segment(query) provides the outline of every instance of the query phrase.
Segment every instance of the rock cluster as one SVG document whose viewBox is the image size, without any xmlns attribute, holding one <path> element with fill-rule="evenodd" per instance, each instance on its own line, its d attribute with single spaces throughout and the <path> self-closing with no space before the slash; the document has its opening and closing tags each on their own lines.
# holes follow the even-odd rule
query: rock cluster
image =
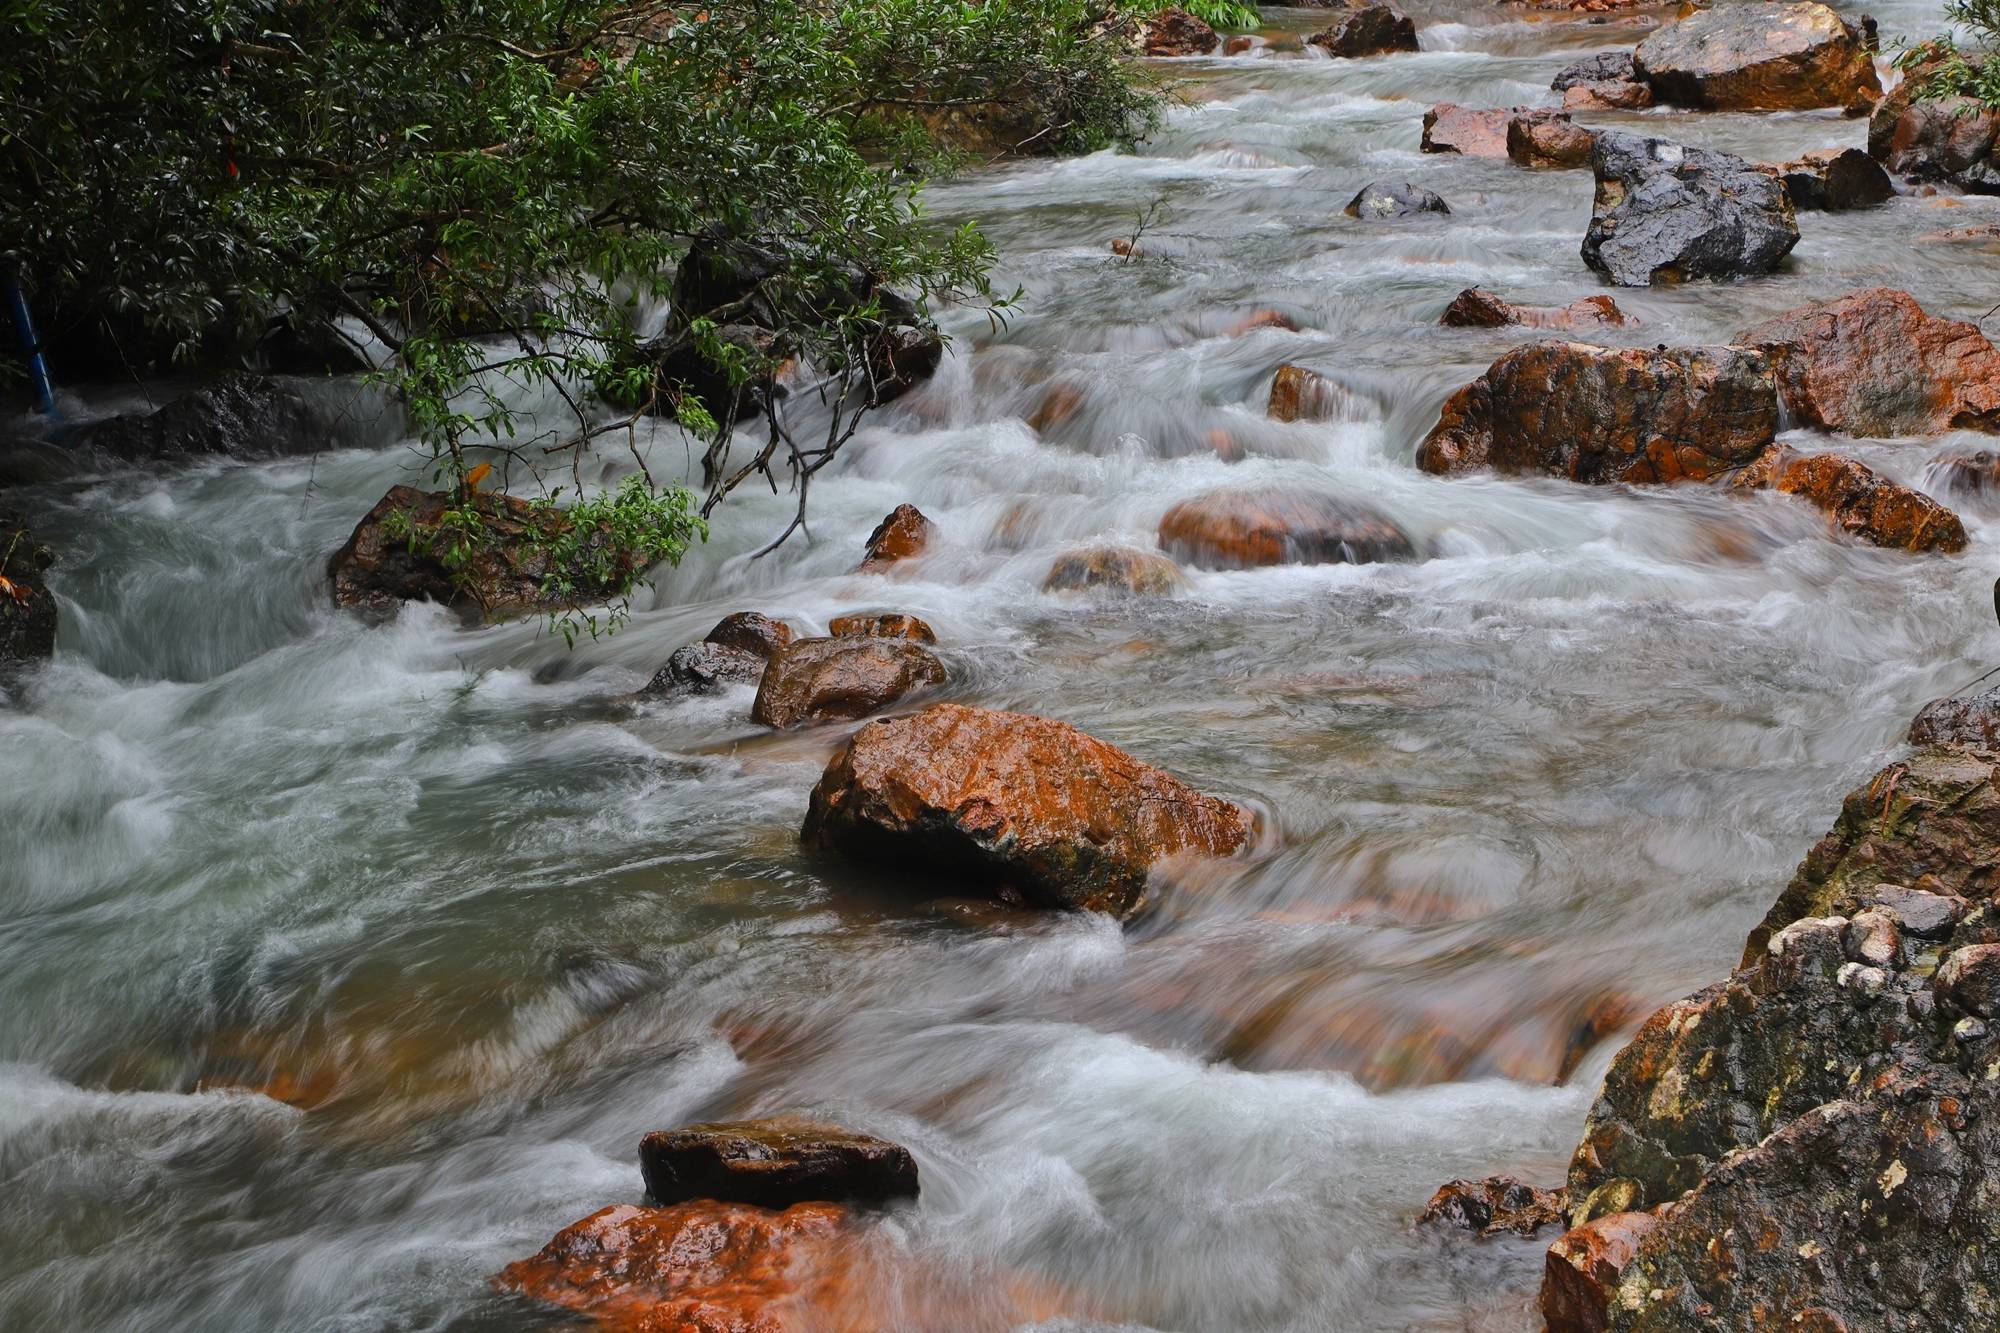
<svg viewBox="0 0 2000 1333">
<path fill-rule="evenodd" d="M 702 694 L 713 693 L 730 685 L 759 681 L 769 658 L 794 640 L 791 625 L 756 612 L 740 612 L 724 617 L 701 642 L 678 649 L 642 691 L 645 696 L 682 692 Z"/>
<path fill-rule="evenodd" d="M 1870 119 L 1867 151 L 1891 173 L 1918 183 L 1944 183 L 1975 194 L 2000 194 L 2000 163 L 1995 160 L 1996 144 L 2000 144 L 2000 114 L 1964 96 L 1931 96 L 1930 85 L 1943 66 L 1948 54 L 1931 48 L 1907 68 L 1903 82 L 1879 103 Z"/>
</svg>

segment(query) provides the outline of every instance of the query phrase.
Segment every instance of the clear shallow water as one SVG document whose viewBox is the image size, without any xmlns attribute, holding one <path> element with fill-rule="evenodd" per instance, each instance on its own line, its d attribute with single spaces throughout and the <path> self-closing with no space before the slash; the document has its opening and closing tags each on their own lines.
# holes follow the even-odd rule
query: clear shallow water
<svg viewBox="0 0 2000 1333">
<path fill-rule="evenodd" d="M 1421 11 L 1428 52 L 1364 63 L 1260 57 L 1172 62 L 1187 101 L 1142 155 L 1008 166 L 934 191 L 936 214 L 980 217 L 1031 302 L 1001 333 L 970 317 L 938 381 L 878 418 L 815 490 L 811 540 L 747 562 L 789 515 L 790 498 L 745 495 L 615 639 L 568 652 L 533 624 L 470 632 L 430 608 L 373 629 L 325 608 L 322 562 L 369 504 L 417 467 L 407 447 L 100 481 L 22 498 L 62 554 L 63 654 L 0 719 L 0 1304 L 5 1328 L 532 1328 L 547 1321 L 486 1291 L 486 1275 L 604 1203 L 639 1199 L 638 1135 L 689 1120 L 803 1109 L 899 1139 L 919 1155 L 926 1193 L 888 1239 L 918 1260 L 1048 1283 L 1090 1327 L 1177 1329 L 1525 1329 L 1540 1261 L 1531 1243 L 1445 1244 L 1408 1228 L 1438 1182 L 1498 1170 L 1557 1179 L 1610 1050 L 1647 1009 L 1720 975 L 1842 793 L 1894 749 L 1912 711 L 1992 665 L 1993 522 L 1965 509 L 1975 545 L 1958 559 L 1915 559 L 1834 543 L 1813 514 L 1785 500 L 1421 477 L 1409 460 L 1443 397 L 1524 334 L 1438 330 L 1436 314 L 1466 284 L 1545 304 L 1601 290 L 1577 258 L 1590 180 L 1415 151 L 1425 105 L 1547 103 L 1552 72 L 1580 53 L 1633 40 L 1631 28 L 1518 21 L 1469 3 Z M 847 609 L 907 609 L 937 627 L 959 700 L 1057 715 L 1271 816 L 1272 852 L 1172 894 L 1138 924 L 929 911 L 898 887 L 797 853 L 805 796 L 843 729 L 772 738 L 748 724 L 749 691 L 627 715 L 607 705 L 725 613 L 754 607 L 813 630 Z M 1170 503 L 1214 485 L 1321 485 L 1381 506 L 1435 554 L 1419 564 L 1198 574 L 1180 599 L 1124 605 L 1040 593 L 1049 562 L 1080 541 L 1150 538 Z M 1991 256 L 1913 238 L 1996 216 L 1994 201 L 1909 198 L 1864 214 L 1812 215 L 1786 272 L 1743 285 L 1618 293 L 1636 343 L 1718 340 L 1770 313 L 1876 281 L 1909 288 L 1935 313 L 1976 318 L 2000 298 Z M 1830 115 L 1649 115 L 1594 117 L 1768 159 L 1862 141 L 1864 124 Z M 945 548 L 906 578 L 850 574 L 871 525 L 907 499 L 939 522 Z M 1262 416 L 1271 370 L 1287 359 L 1322 369 L 1355 392 L 1347 420 L 1286 426 Z M 1410 178 L 1452 202 L 1444 225 L 1368 230 L 1338 214 L 1365 181 Z M 1964 438 L 1850 446 L 1906 482 Z M 1041 436 L 1024 421 L 1061 384 L 1081 405 Z M 1930 6 L 1878 10 L 1887 38 L 1932 30 Z M 1106 251 L 1157 200 L 1144 263 Z M 1260 309 L 1284 311 L 1302 330 L 1229 331 Z M 685 454 L 666 432 L 642 444 L 657 472 Z"/>
</svg>

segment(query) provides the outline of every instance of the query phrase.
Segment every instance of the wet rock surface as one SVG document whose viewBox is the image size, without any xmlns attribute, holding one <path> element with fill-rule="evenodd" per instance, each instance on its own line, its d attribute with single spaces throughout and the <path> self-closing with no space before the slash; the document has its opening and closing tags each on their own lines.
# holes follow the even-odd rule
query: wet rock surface
<svg viewBox="0 0 2000 1333">
<path fill-rule="evenodd" d="M 2000 1183 L 2000 1051 L 1988 1023 L 2000 1008 L 2000 906 L 1992 895 L 2000 833 L 2000 758 L 1938 718 L 1912 729 L 1925 747 L 1850 793 L 1834 827 L 1813 849 L 1750 941 L 1734 976 L 1659 1011 L 1613 1061 L 1568 1174 L 1569 1232 L 1550 1250 L 1541 1304 L 1551 1330 L 1662 1330 L 1701 1327 L 1919 1330 L 1992 1326 L 2000 1316 L 2000 1251 L 1991 1243 L 1990 1210 Z"/>
<path fill-rule="evenodd" d="M 1906 71 L 1903 81 L 1879 103 L 1871 117 L 1867 141 L 1868 153 L 1892 173 L 1915 183 L 1943 183 L 1980 195 L 2000 193 L 2000 164 L 1995 161 L 1996 142 L 2000 142 L 2000 115 L 1963 96 L 1927 96 L 1928 87 L 1942 65 L 1945 56 L 1933 46 Z"/>
<path fill-rule="evenodd" d="M 1334 21 L 1307 39 L 1308 44 L 1336 57 L 1353 58 L 1419 49 L 1414 21 L 1396 7 L 1381 0 L 1345 0 L 1337 4 L 1312 6 L 1335 11 Z"/>
<path fill-rule="evenodd" d="M 1652 89 L 1637 77 L 1630 51 L 1599 53 L 1566 67 L 1552 80 L 1551 89 L 1563 93 L 1563 107 L 1572 110 L 1640 110 L 1653 104 Z"/>
<path fill-rule="evenodd" d="M 1582 246 L 1584 262 L 1619 286 L 1645 286 L 1653 283 L 1740 277 L 1771 272 L 1800 239 L 1792 206 L 1779 181 L 1731 154 L 1609 131 L 1596 135 L 1591 156 L 1596 182 L 1593 215 Z"/>
<path fill-rule="evenodd" d="M 868 538 L 860 571 L 865 572 L 878 572 L 898 562 L 923 554 L 928 548 L 935 534 L 935 525 L 913 505 L 905 503 L 898 506 L 887 515 Z"/>
<path fill-rule="evenodd" d="M 33 533 L 18 519 L 0 511 L 0 629 L 0 673 L 53 656 L 59 622 L 55 600 L 45 583 L 45 571 L 54 564 L 54 552 L 37 541 Z"/>
<path fill-rule="evenodd" d="M 925 644 L 936 644 L 937 637 L 931 626 L 920 618 L 904 613 L 852 613 L 834 618 L 829 622 L 829 634 L 834 637 L 870 637 L 890 639 L 904 639 Z"/>
<path fill-rule="evenodd" d="M 1929 316 L 1909 293 L 1876 286 L 1791 311 L 1741 331 L 1737 342 L 1762 348 L 1773 363 L 1787 408 L 1802 422 L 1851 435 L 1880 436 L 1941 433 L 1953 429 L 2000 430 L 2000 353 L 1974 324 Z"/>
<path fill-rule="evenodd" d="M 1368 506 L 1320 492 L 1271 489 L 1211 491 L 1172 506 L 1159 522 L 1160 547 L 1177 562 L 1204 568 L 1245 568 L 1294 563 L 1369 563 L 1415 557 L 1415 547 L 1407 535 L 1391 520 Z"/>
<path fill-rule="evenodd" d="M 1908 736 L 1909 744 L 1924 747 L 1959 745 L 2000 752 L 2000 688 L 1975 695 L 1943 698 L 1927 704 L 1913 720 Z"/>
<path fill-rule="evenodd" d="M 679 693 L 710 694 L 719 692 L 733 685 L 758 682 L 763 674 L 767 660 L 753 651 L 704 641 L 677 649 L 641 692 L 644 696 L 659 696 Z"/>
<path fill-rule="evenodd" d="M 153 411 L 120 415 L 81 424 L 64 437 L 63 447 L 120 463 L 179 463 L 217 456 L 252 460 L 297 456 L 343 446 L 352 439 L 350 394 L 281 376 L 236 372 L 180 395 Z"/>
<path fill-rule="evenodd" d="M 703 1198 L 780 1209 L 807 1202 L 880 1204 L 918 1196 L 918 1168 L 906 1148 L 876 1137 L 802 1119 L 780 1118 L 754 1121 L 704 1124 L 646 1134 L 640 1142 L 639 1159 L 649 1197 L 662 1206 Z"/>
<path fill-rule="evenodd" d="M 1802 109 L 1820 107 L 1869 108 L 1880 96 L 1880 87 L 1864 37 L 1825 5 L 1812 2 L 1769 5 L 1731 5 L 1699 10 L 1645 38 L 1633 53 L 1634 71 L 1661 102 L 1709 110 Z"/>
<path fill-rule="evenodd" d="M 1044 591 L 1095 591 L 1137 596 L 1167 596 L 1179 591 L 1188 583 L 1178 566 L 1164 555 L 1129 547 L 1104 546 L 1066 553 L 1054 562 L 1042 586 Z"/>
<path fill-rule="evenodd" d="M 1581 298 L 1563 307 L 1534 307 L 1514 304 L 1475 286 L 1459 292 L 1440 317 L 1440 324 L 1451 327 L 1493 328 L 1511 326 L 1559 329 L 1624 326 L 1635 322 L 1621 310 L 1611 296 L 1598 295 Z"/>
<path fill-rule="evenodd" d="M 1773 441 L 1779 421 L 1778 399 L 1769 366 L 1759 353 L 1734 347 L 1611 349 L 1576 342 L 1544 341 L 1510 351 L 1445 403 L 1438 423 L 1418 448 L 1417 466 L 1431 473 L 1450 474 L 1485 468 L 1512 473 L 1540 473 L 1588 483 L 1707 480 L 1753 461 Z"/>
<path fill-rule="evenodd" d="M 1345 215 L 1366 222 L 1389 222 L 1448 216 L 1451 211 L 1445 201 L 1435 193 L 1407 182 L 1377 181 L 1364 186 L 1344 209 Z"/>
<path fill-rule="evenodd" d="M 1949 509 L 1923 494 L 1883 477 L 1857 460 L 1836 454 L 1801 455 L 1782 446 L 1776 446 L 1730 481 L 1737 489 L 1771 489 L 1801 498 L 1825 512 L 1837 530 L 1872 545 L 1914 552 L 1954 553 L 1964 549 L 1968 540 L 1961 520 Z"/>
<path fill-rule="evenodd" d="M 1507 130 L 1515 111 L 1506 109 L 1479 109 L 1463 107 L 1453 103 L 1439 103 L 1425 113 L 1420 144 L 1421 151 L 1432 153 L 1455 153 L 1469 156 L 1502 157 L 1507 156 Z"/>
<path fill-rule="evenodd" d="M 1042 907 L 1082 909 L 1126 917 L 1140 905 L 1155 867 L 1180 856 L 1228 857 L 1248 847 L 1254 826 L 1247 810 L 1206 794 L 1067 724 L 1035 716 L 940 704 L 913 716 L 871 723 L 858 731 L 826 770 L 813 792 L 801 836 L 807 847 L 922 877 L 941 896 L 995 897 Z"/>
<path fill-rule="evenodd" d="M 1562 1223 L 1563 1191 L 1537 1188 L 1508 1176 L 1495 1176 L 1480 1180 L 1454 1180 L 1439 1188 L 1418 1219 L 1420 1225 L 1443 1226 L 1475 1233 L 1483 1237 L 1505 1232 L 1526 1236 Z"/>
<path fill-rule="evenodd" d="M 1208 54 L 1216 49 L 1219 39 L 1215 29 L 1204 21 L 1178 8 L 1168 8 L 1146 19 L 1140 26 L 1139 39 L 1145 55 L 1156 57 L 1176 57 Z"/>
<path fill-rule="evenodd" d="M 1277 421 L 1325 420 L 1335 418 L 1353 401 L 1353 395 L 1337 382 L 1320 373 L 1288 362 L 1275 372 L 1266 414 Z"/>
<path fill-rule="evenodd" d="M 1506 156 L 1517 165 L 1532 169 L 1583 169 L 1591 166 L 1596 133 L 1573 123 L 1568 112 L 1551 109 L 1536 109 L 1517 113 L 1508 122 L 1506 133 Z"/>
<path fill-rule="evenodd" d="M 748 652 L 761 659 L 767 659 L 794 640 L 794 631 L 788 623 L 757 612 L 738 612 L 724 617 L 705 637 L 705 642 L 727 648 Z"/>
<path fill-rule="evenodd" d="M 1895 197 L 1895 187 L 1886 170 L 1864 151 L 1850 148 L 1817 151 L 1771 168 L 1780 180 L 1795 211 L 1842 211 L 1872 207 Z"/>
<path fill-rule="evenodd" d="M 946 681 L 944 665 L 926 649 L 911 640 L 854 636 L 797 640 L 774 654 L 765 667 L 752 710 L 753 721 L 778 729 L 828 721 L 859 718 Z"/>
</svg>

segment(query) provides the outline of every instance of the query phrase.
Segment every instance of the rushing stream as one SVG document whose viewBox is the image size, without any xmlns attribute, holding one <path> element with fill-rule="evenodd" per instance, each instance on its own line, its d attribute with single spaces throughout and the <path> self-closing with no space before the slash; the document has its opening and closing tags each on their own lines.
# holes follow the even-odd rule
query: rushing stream
<svg viewBox="0 0 2000 1333">
<path fill-rule="evenodd" d="M 924 1174 L 921 1204 L 884 1224 L 914 1260 L 1044 1286 L 1083 1328 L 1215 1330 L 1529 1329 L 1540 1244 L 1426 1237 L 1410 1221 L 1439 1182 L 1501 1170 L 1557 1181 L 1608 1055 L 1650 1008 L 1720 976 L 1842 793 L 1895 747 L 1912 712 L 2000 660 L 1990 601 L 2000 530 L 1968 508 L 1969 552 L 1918 558 L 1841 543 L 1797 500 L 1419 475 L 1411 455 L 1445 395 L 1529 333 L 1438 329 L 1442 306 L 1466 285 L 1545 305 L 1602 290 L 1578 258 L 1591 178 L 1416 151 L 1425 106 L 1552 104 L 1551 74 L 1580 54 L 1636 40 L 1631 26 L 1521 20 L 1478 0 L 1414 6 L 1426 52 L 1357 62 L 1263 54 L 1162 63 L 1186 98 L 1143 152 L 984 169 L 931 192 L 934 214 L 980 219 L 1029 300 L 1004 330 L 960 314 L 955 352 L 932 384 L 875 417 L 813 494 L 810 536 L 752 563 L 793 500 L 744 490 L 681 569 L 665 571 L 617 637 L 567 650 L 534 622 L 472 632 L 430 606 L 374 628 L 327 606 L 323 560 L 389 485 L 419 473 L 407 443 L 46 488 L 18 501 L 60 553 L 61 652 L 0 721 L 0 1328 L 527 1329 L 550 1321 L 486 1287 L 488 1275 L 604 1203 L 639 1200 L 638 1135 L 693 1120 L 809 1110 L 910 1145 Z M 902 887 L 806 858 L 795 843 L 808 792 L 844 727 L 772 736 L 748 722 L 749 691 L 624 711 L 611 703 L 727 612 L 755 608 L 816 631 L 847 609 L 913 611 L 936 626 L 957 700 L 1060 717 L 1268 817 L 1265 854 L 1172 892 L 1140 922 L 924 908 Z M 1367 497 L 1433 553 L 1420 563 L 1197 573 L 1181 597 L 1120 602 L 1041 593 L 1052 558 L 1087 539 L 1147 544 L 1170 503 L 1215 486 L 1274 482 Z M 1910 289 L 1935 314 L 1978 319 L 2000 296 L 1991 255 L 1916 237 L 2000 215 L 1996 201 L 1909 196 L 1868 212 L 1801 215 L 1802 244 L 1776 278 L 1620 293 L 1634 343 L 1717 341 L 1775 312 L 1876 282 Z M 1865 136 L 1839 114 L 1653 114 L 1584 116 L 1775 161 Z M 853 574 L 868 529 L 902 500 L 938 522 L 945 547 L 911 576 Z M 1340 421 L 1280 425 L 1263 415 L 1272 370 L 1286 360 L 1322 369 L 1354 393 Z M 1364 228 L 1339 210 L 1371 178 L 1412 179 L 1451 202 L 1444 222 Z M 1849 449 L 1899 481 L 1968 436 Z M 1936 30 L 1938 8 L 1902 0 L 1877 10 L 1886 43 Z M 1009 1326 L 1000 1301 L 939 1315 L 938 1331 Z M 686 445 L 669 429 L 642 443 L 656 469 L 680 469 Z M 1040 434 L 1025 421 L 1059 387 L 1079 406 Z M 1138 262 L 1108 253 L 1157 204 Z M 1300 327 L 1233 330 L 1273 308 Z M 1276 29 L 1318 27 L 1310 12 L 1274 10 Z"/>
</svg>

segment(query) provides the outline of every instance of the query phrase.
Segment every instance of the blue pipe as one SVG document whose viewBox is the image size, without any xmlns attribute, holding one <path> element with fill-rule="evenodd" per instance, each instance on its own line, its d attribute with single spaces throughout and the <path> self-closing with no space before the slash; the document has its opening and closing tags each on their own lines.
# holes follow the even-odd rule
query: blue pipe
<svg viewBox="0 0 2000 1333">
<path fill-rule="evenodd" d="M 30 310 L 19 278 L 11 273 L 6 278 L 7 295 L 13 321 L 22 352 L 26 360 L 35 395 L 38 412 L 52 417 L 55 413 L 55 402 L 52 382 L 35 334 Z"/>
</svg>

